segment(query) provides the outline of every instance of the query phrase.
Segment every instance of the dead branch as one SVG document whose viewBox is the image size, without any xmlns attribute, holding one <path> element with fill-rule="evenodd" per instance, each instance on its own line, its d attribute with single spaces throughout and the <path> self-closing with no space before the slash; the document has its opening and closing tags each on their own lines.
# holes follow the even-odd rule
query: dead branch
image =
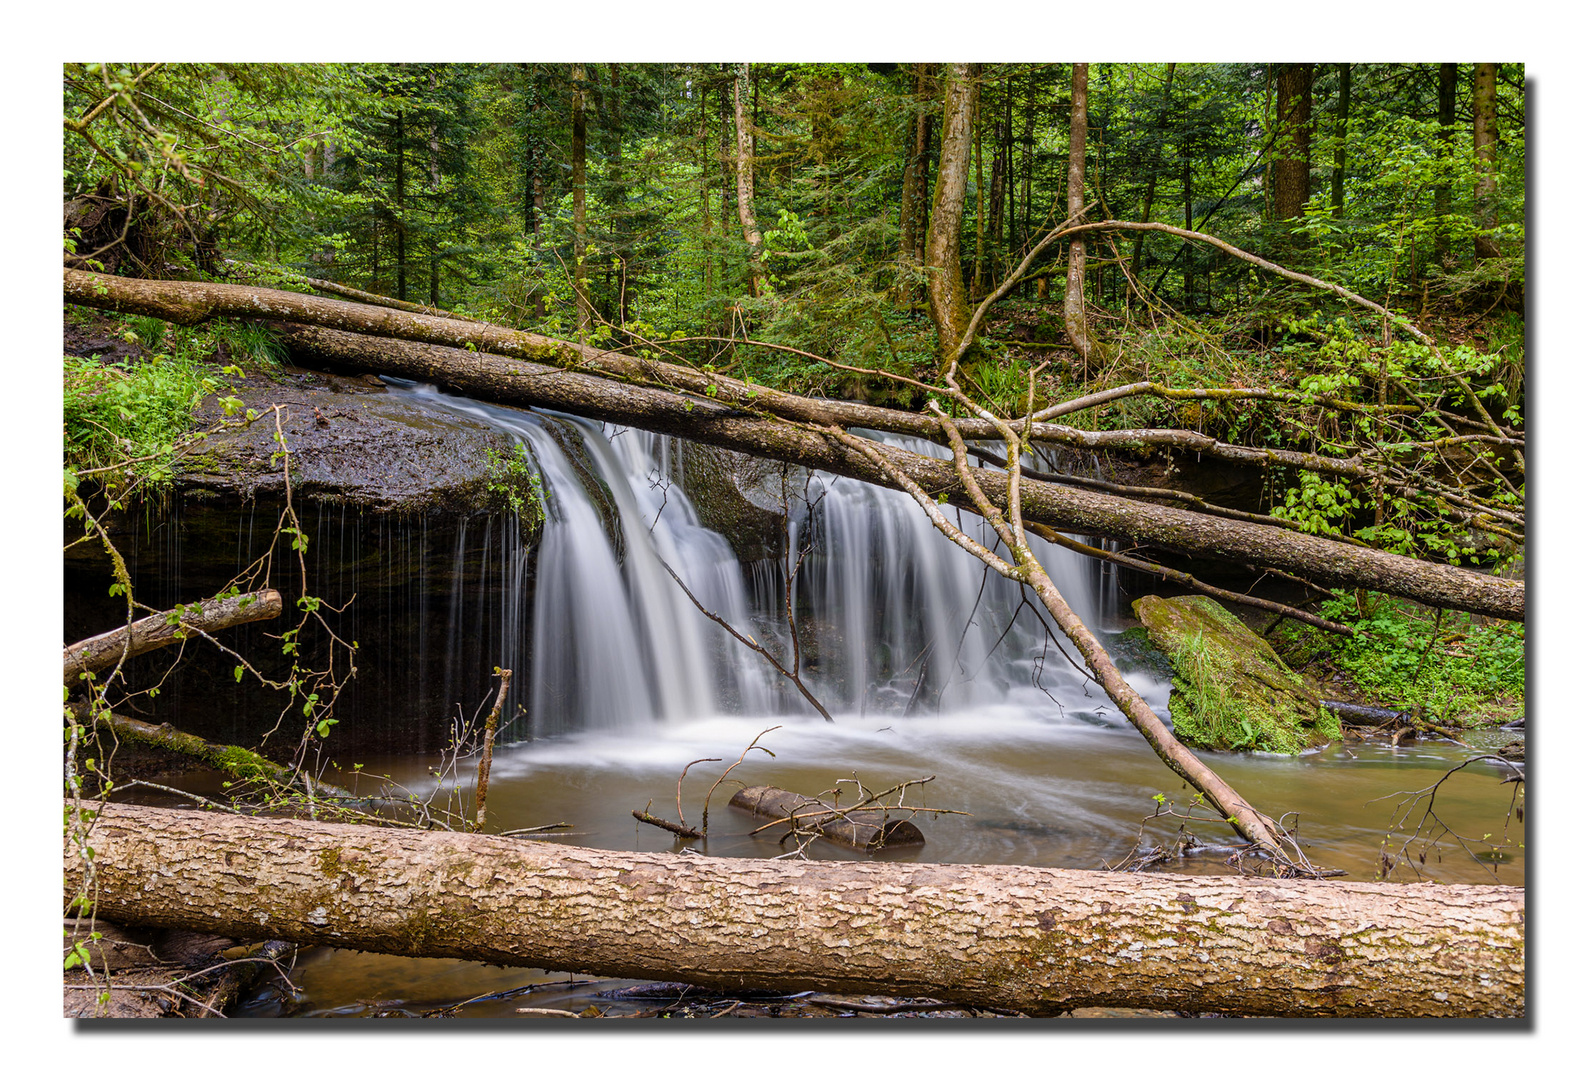
<svg viewBox="0 0 1588 1080">
<path fill-rule="evenodd" d="M 69 686 L 84 673 L 100 670 L 136 656 L 183 641 L 193 634 L 218 630 L 248 622 L 274 618 L 280 615 L 282 607 L 281 595 L 273 588 L 185 605 L 138 620 L 115 630 L 66 646 L 63 651 L 63 678 Z"/>
<path fill-rule="evenodd" d="M 478 767 L 474 818 L 471 827 L 471 831 L 478 831 L 484 826 L 487 790 L 497 727 L 513 673 L 510 669 L 497 668 L 500 681 L 495 701 L 486 721 L 483 737 L 482 755 Z"/>
</svg>

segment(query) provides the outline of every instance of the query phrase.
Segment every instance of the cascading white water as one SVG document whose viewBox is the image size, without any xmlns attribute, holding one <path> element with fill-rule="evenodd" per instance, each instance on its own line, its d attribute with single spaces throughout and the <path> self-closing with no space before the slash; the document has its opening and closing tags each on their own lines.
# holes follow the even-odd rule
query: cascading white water
<svg viewBox="0 0 1588 1080">
<path fill-rule="evenodd" d="M 528 448 L 545 496 L 546 521 L 536 561 L 528 697 L 532 728 L 536 735 L 619 728 L 650 721 L 675 721 L 730 711 L 765 713 L 772 709 L 771 674 L 735 654 L 738 645 L 701 612 L 668 571 L 671 567 L 702 607 L 738 627 L 750 623 L 741 571 L 723 537 L 702 527 L 688 499 L 668 482 L 666 470 L 656 460 L 658 437 L 630 431 L 608 438 L 599 424 L 577 418 L 503 408 L 442 394 L 430 387 L 398 385 L 393 391 L 410 395 L 416 404 L 474 418 L 513 436 Z M 578 448 L 572 459 L 564 444 Z"/>
<path fill-rule="evenodd" d="M 907 494 L 847 478 L 818 474 L 819 493 L 810 498 L 811 510 L 791 523 L 790 545 L 796 551 L 807 545 L 813 550 L 804 589 L 815 623 L 836 638 L 831 671 L 822 674 L 824 690 L 850 709 L 955 709 L 1019 698 L 1051 711 L 1058 688 L 1073 686 L 1074 669 L 1064 656 L 1074 654 L 1045 613 L 1024 600 L 1021 587 L 996 573 L 943 537 Z M 1086 558 L 1032 537 L 1033 550 L 1082 621 L 1096 625 L 1096 590 Z M 927 441 L 867 431 L 868 437 L 925 455 L 946 458 L 950 451 Z M 994 531 L 975 514 L 958 513 L 957 524 L 986 547 L 1000 548 Z"/>
<path fill-rule="evenodd" d="M 817 473 L 788 514 L 789 561 L 740 567 L 724 537 L 704 527 L 677 479 L 683 444 L 679 440 L 630 429 L 614 432 L 579 418 L 491 406 L 419 386 L 393 387 L 422 406 L 472 417 L 513 436 L 528 448 L 542 482 L 548 516 L 536 559 L 528 698 L 535 735 L 607 730 L 720 715 L 815 714 L 780 674 L 711 621 L 701 608 L 792 659 L 785 599 L 786 573 L 810 549 L 794 581 L 802 679 L 833 713 L 934 713 L 1013 703 L 1045 716 L 1092 715 L 1107 699 L 1081 674 L 1070 647 L 1020 589 L 951 544 L 905 494 L 841 477 Z M 1097 576 L 1090 560 L 1033 538 L 1033 547 L 1071 605 L 1090 624 L 1097 618 Z M 923 441 L 869 434 L 920 453 L 944 456 L 948 451 Z M 979 518 L 965 514 L 961 526 L 991 548 L 997 539 Z"/>
</svg>

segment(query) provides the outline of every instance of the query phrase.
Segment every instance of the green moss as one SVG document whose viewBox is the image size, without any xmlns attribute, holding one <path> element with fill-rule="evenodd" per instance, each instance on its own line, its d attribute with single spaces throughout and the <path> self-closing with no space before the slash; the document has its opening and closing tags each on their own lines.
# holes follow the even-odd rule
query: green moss
<svg viewBox="0 0 1588 1080">
<path fill-rule="evenodd" d="M 254 752 L 238 746 L 226 746 L 220 748 L 220 752 L 214 756 L 212 763 L 219 769 L 240 779 L 266 779 L 275 777 L 280 771 L 279 767 Z"/>
<path fill-rule="evenodd" d="M 1168 655 L 1174 670 L 1170 709 L 1176 737 L 1188 746 L 1219 750 L 1252 750 L 1293 754 L 1339 737 L 1338 721 L 1323 711 L 1314 690 L 1282 662 L 1272 648 L 1214 600 L 1199 595 L 1170 599 L 1144 597 L 1133 605 L 1154 643 Z"/>
</svg>

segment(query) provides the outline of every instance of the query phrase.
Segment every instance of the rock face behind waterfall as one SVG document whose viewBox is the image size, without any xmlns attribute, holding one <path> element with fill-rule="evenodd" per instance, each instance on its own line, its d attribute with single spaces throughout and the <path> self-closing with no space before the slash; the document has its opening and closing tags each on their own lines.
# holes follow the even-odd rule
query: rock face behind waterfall
<svg viewBox="0 0 1588 1080">
<path fill-rule="evenodd" d="M 275 382 L 252 377 L 237 395 L 261 417 L 246 429 L 231 428 L 178 460 L 170 489 L 102 519 L 129 566 L 137 599 L 159 610 L 212 595 L 274 547 L 273 581 L 291 614 L 304 593 L 324 601 L 322 610 L 342 639 L 357 642 L 358 677 L 348 682 L 336 704 L 331 753 L 422 752 L 447 746 L 459 711 L 469 717 L 492 688 L 492 666 L 516 667 L 529 646 L 521 610 L 533 587 L 541 504 L 522 449 L 509 435 L 466 417 L 438 417 L 368 381 L 287 370 Z M 234 677 L 235 660 L 212 647 L 193 645 L 167 674 L 171 658 L 155 654 L 130 662 L 134 685 L 162 684 L 161 696 L 143 700 L 150 720 L 217 741 L 253 746 L 280 721 L 287 697 Z M 125 601 L 109 596 L 110 570 L 98 545 L 76 544 L 64 554 L 65 641 L 77 640 L 117 626 L 126 620 Z M 295 616 L 228 630 L 226 644 L 283 679 L 285 670 L 278 634 L 296 624 Z M 276 536 L 285 487 L 272 406 L 280 403 L 295 509 L 306 536 L 306 590 L 287 537 Z M 277 734 L 266 748 L 290 751 L 298 739 L 294 729 Z M 326 644 L 317 637 L 303 641 L 305 654 L 322 656 Z M 207 427 L 221 416 L 212 400 L 198 420 Z M 69 521 L 66 540 L 81 536 L 81 526 Z"/>
<path fill-rule="evenodd" d="M 1176 736 L 1190 746 L 1219 750 L 1258 750 L 1293 754 L 1339 737 L 1338 722 L 1322 711 L 1316 691 L 1281 661 L 1273 649 L 1214 599 L 1204 596 L 1184 596 L 1167 599 L 1148 595 L 1135 601 L 1132 607 L 1153 641 L 1174 663 L 1174 687 L 1169 706 Z"/>
<path fill-rule="evenodd" d="M 678 477 L 699 512 L 701 524 L 724 536 L 742 563 L 781 558 L 788 528 L 786 516 L 805 496 L 806 469 L 703 444 L 685 443 Z M 790 507 L 784 505 L 784 483 Z"/>
</svg>

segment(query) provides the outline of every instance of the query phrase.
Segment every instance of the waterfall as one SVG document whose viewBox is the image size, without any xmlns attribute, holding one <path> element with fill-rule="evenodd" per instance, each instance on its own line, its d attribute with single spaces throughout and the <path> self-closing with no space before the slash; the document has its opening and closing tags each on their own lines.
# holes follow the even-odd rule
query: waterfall
<svg viewBox="0 0 1588 1080">
<path fill-rule="evenodd" d="M 824 689 L 847 709 L 897 711 L 956 709 L 1016 698 L 1051 709 L 1054 688 L 1071 683 L 1073 650 L 1035 603 L 1024 603 L 1021 589 L 943 537 L 907 494 L 847 478 L 818 474 L 819 494 L 810 499 L 809 512 L 791 526 L 790 544 L 796 551 L 807 545 L 812 551 L 803 588 L 816 625 L 832 634 L 831 669 L 822 675 Z M 1098 613 L 1090 560 L 1036 538 L 1027 537 L 1035 554 L 1081 619 L 1095 627 Z M 951 510 L 958 527 L 989 549 L 1002 550 L 993 529 L 977 515 Z M 927 441 L 865 431 L 870 438 L 929 456 L 949 458 L 949 450 Z"/>
<path fill-rule="evenodd" d="M 803 680 L 834 714 L 956 712 L 996 704 L 1017 704 L 1043 716 L 1089 715 L 1107 700 L 1081 673 L 1073 649 L 1018 585 L 999 576 L 940 534 L 906 494 L 819 472 L 787 512 L 787 559 L 740 565 L 723 536 L 705 528 L 679 481 L 687 445 L 677 439 L 552 413 L 503 408 L 439 393 L 431 387 L 393 385 L 422 407 L 469 416 L 510 435 L 524 447 L 541 480 L 547 517 L 535 562 L 533 601 L 513 617 L 529 617 L 529 685 L 521 687 L 534 736 L 687 721 L 715 715 L 815 714 L 785 678 L 706 616 L 707 611 L 791 662 L 794 653 L 784 596 L 792 595 Z M 1076 613 L 1093 626 L 1102 614 L 1095 562 L 1033 538 L 1033 548 Z M 920 440 L 866 433 L 891 444 L 942 458 L 948 451 Z M 961 514 L 960 527 L 994 549 L 997 538 L 977 515 Z M 795 588 L 786 593 L 787 574 L 796 568 Z"/>
</svg>

